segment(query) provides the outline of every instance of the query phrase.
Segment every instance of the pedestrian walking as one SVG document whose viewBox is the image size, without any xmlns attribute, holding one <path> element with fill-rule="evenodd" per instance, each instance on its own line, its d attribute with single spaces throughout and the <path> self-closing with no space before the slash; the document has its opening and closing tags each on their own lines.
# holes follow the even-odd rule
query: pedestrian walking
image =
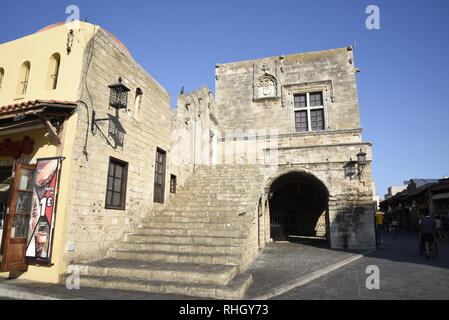
<svg viewBox="0 0 449 320">
<path fill-rule="evenodd" d="M 437 215 L 435 218 L 435 223 L 436 237 L 439 239 L 446 239 L 446 236 L 444 232 L 443 225 L 443 221 L 440 215 Z"/>
<path fill-rule="evenodd" d="M 381 228 L 383 228 L 383 212 L 378 211 L 375 215 L 376 227 L 376 233 L 377 245 L 379 246 L 381 242 L 381 238 L 380 233 Z"/>
<path fill-rule="evenodd" d="M 393 235 L 393 239 L 396 240 L 397 236 L 398 222 L 397 218 L 394 216 L 392 219 L 391 224 L 391 228 Z"/>
<path fill-rule="evenodd" d="M 447 239 L 449 236 L 449 214 L 447 211 L 442 217 L 442 222 L 443 232 Z"/>
<path fill-rule="evenodd" d="M 429 215 L 431 214 L 427 214 L 420 222 L 420 230 L 421 244 L 423 247 L 424 251 L 426 255 L 426 259 L 430 259 L 431 249 L 432 247 L 433 254 L 435 254 L 436 246 L 435 248 L 434 238 L 434 234 L 436 229 L 436 225 L 435 220 Z"/>
</svg>

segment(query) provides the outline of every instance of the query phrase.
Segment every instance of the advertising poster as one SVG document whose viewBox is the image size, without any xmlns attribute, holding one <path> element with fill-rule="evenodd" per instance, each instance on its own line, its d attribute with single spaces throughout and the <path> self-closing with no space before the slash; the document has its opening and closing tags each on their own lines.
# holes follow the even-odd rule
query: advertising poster
<svg viewBox="0 0 449 320">
<path fill-rule="evenodd" d="M 34 177 L 33 199 L 30 220 L 25 259 L 27 263 L 31 263 L 47 265 L 51 265 L 52 238 L 54 223 L 59 178 L 59 174 L 61 163 L 61 158 L 49 158 L 45 159 L 38 159 L 36 163 L 36 169 Z"/>
</svg>

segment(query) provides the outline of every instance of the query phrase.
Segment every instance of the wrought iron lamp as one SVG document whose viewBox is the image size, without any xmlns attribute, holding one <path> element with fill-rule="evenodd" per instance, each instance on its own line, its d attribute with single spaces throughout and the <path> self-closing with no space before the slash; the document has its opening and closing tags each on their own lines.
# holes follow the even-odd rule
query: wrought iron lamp
<svg viewBox="0 0 449 320">
<path fill-rule="evenodd" d="M 116 109 L 123 109 L 127 107 L 128 93 L 131 90 L 125 86 L 122 82 L 122 78 L 120 77 L 119 76 L 118 82 L 114 84 L 109 85 L 110 91 L 109 106 L 110 106 Z"/>
<path fill-rule="evenodd" d="M 350 177 L 351 180 L 358 178 L 360 179 L 363 170 L 367 163 L 366 155 L 367 155 L 361 148 L 360 151 L 356 156 L 357 156 L 357 161 L 353 161 L 351 157 L 350 160 L 344 167 L 346 177 Z"/>
<path fill-rule="evenodd" d="M 357 177 L 360 179 L 362 173 L 364 168 L 367 163 L 366 157 L 366 153 L 361 150 L 363 149 L 360 149 L 360 151 L 357 155 L 357 173 L 354 178 L 358 178 Z"/>
<path fill-rule="evenodd" d="M 358 166 L 363 168 L 366 164 L 367 160 L 366 162 L 366 153 L 361 150 L 363 149 L 360 149 L 360 151 L 357 155 L 357 160 Z"/>
<path fill-rule="evenodd" d="M 131 90 L 125 86 L 122 82 L 122 78 L 120 76 L 117 83 L 112 84 L 108 86 L 110 89 L 109 106 L 116 109 L 116 119 L 118 122 L 119 114 L 119 110 L 122 109 L 127 108 L 128 92 Z M 111 122 L 111 117 L 98 119 L 96 118 L 96 114 L 95 110 L 92 110 L 92 115 L 91 132 L 95 134 L 95 127 L 97 126 L 97 122 L 106 121 Z M 110 127 L 109 130 L 115 130 Z M 112 126 L 114 127 L 114 123 Z"/>
</svg>

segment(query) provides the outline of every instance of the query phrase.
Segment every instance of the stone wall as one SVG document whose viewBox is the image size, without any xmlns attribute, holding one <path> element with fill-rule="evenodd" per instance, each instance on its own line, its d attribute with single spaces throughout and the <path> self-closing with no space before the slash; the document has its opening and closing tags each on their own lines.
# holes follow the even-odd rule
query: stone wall
<svg viewBox="0 0 449 320">
<path fill-rule="evenodd" d="M 172 110 L 172 125 L 170 163 L 172 167 L 172 171 L 176 174 L 178 185 L 183 185 L 188 177 L 194 172 L 196 167 L 200 165 L 216 164 L 218 150 L 217 143 L 218 135 L 215 100 L 211 90 L 205 86 L 190 93 L 183 93 L 178 95 L 177 108 Z"/>
<path fill-rule="evenodd" d="M 171 123 L 170 97 L 166 90 L 137 64 L 127 51 L 118 45 L 104 30 L 100 29 L 90 42 L 85 50 L 83 73 L 79 90 L 80 103 L 78 113 L 78 127 L 74 149 L 74 180 L 72 186 L 72 197 L 67 237 L 67 250 L 65 258 L 67 262 L 98 259 L 118 241 L 123 240 L 123 234 L 134 229 L 145 216 L 153 209 L 162 206 L 153 202 L 154 179 L 156 148 L 166 150 L 169 158 Z M 105 202 L 108 167 L 110 156 L 128 163 L 128 180 L 126 194 L 126 210 L 117 210 L 105 209 Z M 123 77 L 123 82 L 130 90 L 128 97 L 128 109 L 117 111 L 109 106 L 109 85 L 117 82 L 119 77 Z M 165 177 L 166 185 L 165 197 L 169 194 L 170 167 L 168 166 Z M 95 119 L 111 119 L 95 121 L 93 134 L 91 130 L 92 122 L 92 111 L 95 111 Z M 142 92 L 141 103 L 136 102 L 138 89 Z M 109 134 L 112 124 L 118 129 Z"/>
<path fill-rule="evenodd" d="M 277 178 L 290 172 L 303 172 L 316 178 L 326 187 L 329 199 L 328 220 L 330 243 L 332 247 L 340 247 L 344 245 L 343 238 L 347 236 L 349 247 L 369 248 L 375 246 L 373 217 L 374 211 L 373 199 L 375 192 L 371 174 L 371 163 L 372 159 L 371 144 L 362 142 L 355 75 L 357 70 L 354 65 L 352 47 L 338 49 L 216 65 L 216 101 L 221 133 L 219 160 L 223 163 L 258 164 L 265 175 L 265 182 L 261 189 L 262 201 L 264 205 L 261 210 L 266 217 L 261 219 L 264 231 L 259 230 L 259 237 L 269 241 L 269 209 L 266 204 L 270 185 Z M 325 129 L 320 131 L 296 132 L 294 114 L 294 94 L 323 92 Z M 361 150 L 367 153 L 368 161 L 359 177 L 355 179 L 345 176 L 345 165 L 352 160 L 357 160 L 357 153 Z"/>
<path fill-rule="evenodd" d="M 277 129 L 280 134 L 294 132 L 293 105 L 293 94 L 298 93 L 322 90 L 323 94 L 326 122 L 326 130 L 336 130 L 360 128 L 360 124 L 355 77 L 356 70 L 353 56 L 352 47 L 298 54 L 216 65 L 216 99 L 218 114 L 223 129 L 233 128 L 247 129 L 270 128 Z M 264 97 L 259 94 L 262 85 L 265 85 L 267 95 Z M 275 85 L 270 87 L 270 81 Z"/>
</svg>

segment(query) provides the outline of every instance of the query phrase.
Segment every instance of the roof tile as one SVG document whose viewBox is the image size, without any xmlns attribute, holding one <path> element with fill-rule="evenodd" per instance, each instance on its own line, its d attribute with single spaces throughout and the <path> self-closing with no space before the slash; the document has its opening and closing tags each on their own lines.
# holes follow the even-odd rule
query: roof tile
<svg viewBox="0 0 449 320">
<path fill-rule="evenodd" d="M 77 104 L 76 102 L 57 100 L 46 100 L 38 99 L 36 100 L 24 101 L 24 102 L 2 106 L 0 108 L 0 113 L 4 113 L 23 110 L 33 107 L 40 104 L 56 104 L 71 105 L 76 106 Z"/>
</svg>

